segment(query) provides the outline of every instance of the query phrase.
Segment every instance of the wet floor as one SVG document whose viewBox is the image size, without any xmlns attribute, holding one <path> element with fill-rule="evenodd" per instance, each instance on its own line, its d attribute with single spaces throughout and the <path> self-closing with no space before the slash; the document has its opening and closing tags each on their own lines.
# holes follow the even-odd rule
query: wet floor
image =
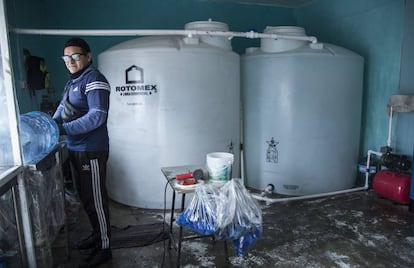
<svg viewBox="0 0 414 268">
<path fill-rule="evenodd" d="M 261 203 L 263 215 L 263 234 L 251 247 L 243 258 L 236 257 L 231 242 L 227 244 L 229 258 L 226 258 L 224 243 L 207 238 L 183 241 L 180 267 L 342 267 L 414 267 L 414 213 L 409 212 L 407 206 L 394 203 L 389 200 L 380 198 L 372 191 L 361 191 L 346 194 L 307 200 L 276 203 L 269 205 Z M 168 248 L 168 240 L 162 240 L 148 245 L 113 249 L 113 260 L 99 267 L 177 267 L 175 250 Z M 121 228 L 128 226 L 144 226 L 149 223 L 169 223 L 169 214 L 161 210 L 147 210 L 130 207 L 111 201 L 111 223 L 114 227 Z M 74 249 L 70 249 L 70 258 L 66 258 L 64 236 L 60 235 L 54 246 L 54 267 L 76 267 L 84 256 Z M 71 214 L 69 221 L 69 241 L 73 241 L 89 229 L 83 210 Z M 161 226 L 159 232 L 153 230 L 154 236 L 163 231 Z"/>
</svg>

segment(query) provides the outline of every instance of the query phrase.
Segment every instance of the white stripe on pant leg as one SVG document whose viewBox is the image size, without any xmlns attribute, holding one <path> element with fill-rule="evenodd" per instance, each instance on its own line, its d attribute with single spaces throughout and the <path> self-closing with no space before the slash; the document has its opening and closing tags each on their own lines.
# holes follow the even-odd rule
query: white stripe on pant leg
<svg viewBox="0 0 414 268">
<path fill-rule="evenodd" d="M 93 184 L 94 199 L 95 207 L 97 214 L 98 220 L 100 227 L 101 234 L 102 248 L 108 248 L 109 246 L 109 238 L 107 232 L 107 225 L 105 216 L 105 212 L 103 209 L 102 201 L 102 197 L 100 185 L 99 163 L 97 159 L 91 161 L 92 179 Z"/>
<path fill-rule="evenodd" d="M 99 164 L 98 160 L 94 160 L 93 166 L 94 174 L 95 180 L 94 178 L 95 196 L 95 200 L 96 208 L 98 219 L 100 226 L 101 232 L 102 248 L 109 248 L 109 238 L 107 232 L 107 225 L 104 208 L 103 210 L 102 196 L 100 184 L 100 179 Z"/>
<path fill-rule="evenodd" d="M 93 194 L 95 210 L 98 220 L 101 236 L 100 238 L 102 243 L 101 247 L 103 248 L 104 246 L 104 235 L 105 231 L 104 226 L 105 221 L 102 217 L 102 210 L 100 204 L 100 197 L 99 199 L 100 193 L 100 188 L 97 187 L 97 180 L 99 180 L 99 169 L 97 165 L 96 160 L 91 160 L 91 166 L 92 182 Z"/>
<path fill-rule="evenodd" d="M 101 234 L 102 248 L 109 248 L 109 238 L 107 232 L 107 224 L 105 214 L 105 212 L 103 208 L 101 188 L 100 187 L 100 179 L 99 164 L 98 159 L 92 159 L 91 162 L 92 184 L 95 208 L 97 215 Z"/>
</svg>

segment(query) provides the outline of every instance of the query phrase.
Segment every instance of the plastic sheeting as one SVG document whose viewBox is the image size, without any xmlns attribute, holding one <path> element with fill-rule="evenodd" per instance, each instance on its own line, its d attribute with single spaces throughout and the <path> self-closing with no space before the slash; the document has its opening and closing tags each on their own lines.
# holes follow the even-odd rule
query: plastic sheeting
<svg viewBox="0 0 414 268">
<path fill-rule="evenodd" d="M 31 218 L 33 237 L 36 252 L 36 256 L 38 267 L 47 268 L 53 266 L 53 260 L 51 246 L 59 232 L 65 221 L 65 212 L 63 188 L 63 176 L 61 166 L 55 161 L 49 161 L 48 165 L 42 167 L 44 169 L 37 170 L 30 166 L 25 168 L 24 177 L 27 184 L 27 193 Z M 16 223 L 16 219 L 11 190 L 0 196 L 0 259 L 8 259 L 8 263 L 13 267 L 12 263 L 15 263 L 11 259 L 15 260 L 19 252 L 19 243 Z"/>
<path fill-rule="evenodd" d="M 63 188 L 63 175 L 61 165 L 55 159 L 55 154 L 50 154 L 41 161 L 42 165 L 38 164 L 35 169 L 33 166 L 26 168 L 24 175 L 27 183 L 29 207 L 31 217 L 34 245 L 35 245 L 37 262 L 39 267 L 46 268 L 53 266 L 53 259 L 51 247 L 57 236 L 60 230 L 64 225 L 66 215 L 65 212 L 65 200 Z"/>
<path fill-rule="evenodd" d="M 1 196 L 0 197 L 0 257 L 0 261 L 5 260 L 13 259 L 19 254 L 19 244 L 16 222 L 15 212 L 12 195 L 10 190 Z"/>
</svg>

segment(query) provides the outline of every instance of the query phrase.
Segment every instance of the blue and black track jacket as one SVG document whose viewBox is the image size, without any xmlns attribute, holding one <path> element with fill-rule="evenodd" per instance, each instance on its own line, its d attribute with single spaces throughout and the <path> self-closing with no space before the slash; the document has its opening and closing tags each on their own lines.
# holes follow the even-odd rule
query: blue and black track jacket
<svg viewBox="0 0 414 268">
<path fill-rule="evenodd" d="M 61 121 L 61 113 L 64 107 L 64 101 L 69 93 L 68 100 L 77 109 L 86 113 L 82 116 L 72 121 L 62 124 L 67 134 L 66 139 L 68 149 L 74 151 L 109 151 L 109 140 L 107 126 L 107 121 L 109 106 L 110 86 L 104 75 L 100 73 L 97 69 L 90 65 L 78 76 L 68 81 L 65 87 L 65 92 L 59 105 L 53 117 L 56 121 Z"/>
</svg>

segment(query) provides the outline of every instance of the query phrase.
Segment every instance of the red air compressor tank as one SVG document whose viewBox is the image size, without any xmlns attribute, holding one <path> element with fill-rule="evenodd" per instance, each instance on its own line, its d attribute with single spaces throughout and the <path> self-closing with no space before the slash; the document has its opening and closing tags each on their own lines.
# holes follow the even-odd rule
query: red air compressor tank
<svg viewBox="0 0 414 268">
<path fill-rule="evenodd" d="M 409 204 L 409 198 L 411 177 L 410 174 L 397 172 L 388 170 L 382 170 L 377 172 L 373 180 L 373 188 L 376 193 L 380 196 L 394 201 L 398 203 L 405 204 Z"/>
</svg>

